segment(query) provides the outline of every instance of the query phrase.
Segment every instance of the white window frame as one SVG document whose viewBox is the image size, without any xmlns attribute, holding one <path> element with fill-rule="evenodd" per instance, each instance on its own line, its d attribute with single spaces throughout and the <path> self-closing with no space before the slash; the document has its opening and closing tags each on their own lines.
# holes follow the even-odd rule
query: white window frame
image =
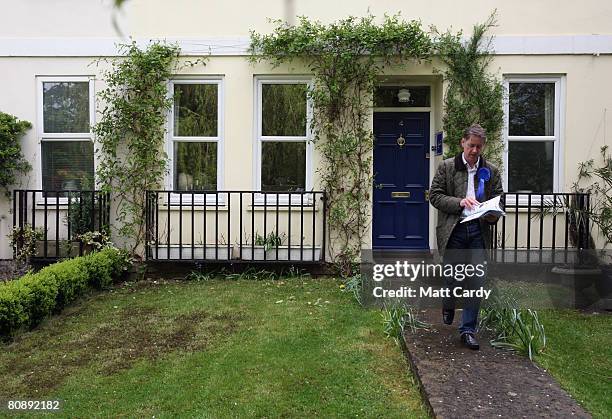
<svg viewBox="0 0 612 419">
<path fill-rule="evenodd" d="M 562 192 L 560 188 L 563 183 L 563 162 L 562 155 L 565 125 L 565 75 L 524 75 L 505 74 L 503 82 L 504 90 L 507 94 L 504 103 L 504 117 L 505 123 L 503 129 L 504 151 L 503 155 L 504 171 L 503 180 L 504 190 L 508 191 L 509 179 L 508 181 L 509 143 L 513 142 L 546 141 L 554 143 L 553 193 Z M 509 131 L 509 83 L 554 83 L 554 127 L 552 136 L 510 136 Z M 506 208 L 511 209 L 516 203 L 516 195 L 510 191 L 506 198 Z M 519 206 L 527 206 L 529 202 L 528 195 L 518 194 Z M 540 196 L 534 194 L 531 198 L 532 207 L 540 206 Z M 552 202 L 553 195 L 543 194 L 544 203 Z"/>
<path fill-rule="evenodd" d="M 266 136 L 262 135 L 262 113 L 263 109 L 262 100 L 262 89 L 264 84 L 306 84 L 310 90 L 312 86 L 312 78 L 307 76 L 259 76 L 255 78 L 255 121 L 254 125 L 255 129 L 255 148 L 254 152 L 255 160 L 253 176 L 255 190 L 261 191 L 262 147 L 262 143 L 266 141 L 281 142 L 305 142 L 306 147 L 305 182 L 305 192 L 313 190 L 313 145 L 310 125 L 312 118 L 312 103 L 308 97 L 306 103 L 307 109 L 306 136 Z M 264 205 L 264 195 L 266 205 L 277 204 L 277 196 L 279 205 L 289 205 L 289 194 L 284 194 L 276 195 L 274 192 L 270 192 L 271 195 L 259 193 L 255 195 L 255 205 Z M 300 206 L 302 203 L 301 193 L 297 192 L 291 195 L 291 206 Z M 312 194 L 304 193 L 303 206 L 311 206 L 313 202 Z"/>
<path fill-rule="evenodd" d="M 217 192 L 222 192 L 224 185 L 223 174 L 224 170 L 224 76 L 205 76 L 203 77 L 191 77 L 187 78 L 179 77 L 175 77 L 168 82 L 168 98 L 172 100 L 172 105 L 168 113 L 167 124 L 167 132 L 166 151 L 169 161 L 169 168 L 168 175 L 166 179 L 166 190 L 175 190 L 174 185 L 174 142 L 215 142 L 217 146 Z M 174 136 L 174 86 L 178 84 L 212 84 L 217 85 L 217 136 L 181 136 Z M 172 193 L 170 196 L 170 205 L 177 205 L 181 200 L 180 195 L 182 195 L 182 204 L 191 203 L 192 194 L 186 190 L 184 194 Z M 218 194 L 206 193 L 206 205 L 224 205 L 224 194 L 220 193 Z M 204 194 L 196 194 L 193 195 L 193 203 L 204 203 Z"/>
<path fill-rule="evenodd" d="M 36 76 L 37 94 L 37 127 L 38 149 L 36 164 L 40 171 L 40 175 L 37 180 L 37 189 L 43 189 L 42 150 L 43 142 L 52 142 L 81 141 L 88 140 L 93 143 L 93 137 L 92 128 L 95 124 L 95 104 L 94 76 Z M 60 83 L 71 82 L 88 82 L 89 96 L 89 132 L 81 133 L 44 133 L 44 111 L 43 84 L 50 82 Z M 68 197 L 60 197 L 58 203 L 55 197 L 46 197 L 37 197 L 37 204 L 56 205 L 54 204 L 68 205 Z M 97 163 L 96 155 L 94 149 L 94 179 Z"/>
</svg>

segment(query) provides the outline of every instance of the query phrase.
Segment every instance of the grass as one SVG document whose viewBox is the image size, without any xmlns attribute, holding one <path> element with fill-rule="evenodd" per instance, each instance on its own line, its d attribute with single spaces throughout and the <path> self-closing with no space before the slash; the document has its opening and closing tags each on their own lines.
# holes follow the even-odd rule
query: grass
<svg viewBox="0 0 612 419">
<path fill-rule="evenodd" d="M 170 282 L 126 284 L 107 293 L 93 294 L 40 325 L 36 330 L 22 335 L 0 351 L 1 400 L 63 400 L 60 415 L 70 417 L 114 416 L 157 417 L 193 416 L 204 417 L 318 416 L 329 417 L 427 417 L 420 395 L 399 348 L 389 339 L 384 339 L 379 311 L 360 308 L 350 294 L 341 292 L 338 281 L 294 278 L 290 280 Z"/>
<path fill-rule="evenodd" d="M 612 318 L 610 314 L 603 313 L 595 314 L 589 314 L 571 310 L 543 310 L 538 312 L 545 329 L 548 341 L 546 352 L 542 355 L 536 358 L 537 362 L 548 370 L 570 394 L 582 404 L 594 417 L 603 418 L 612 418 Z"/>
</svg>

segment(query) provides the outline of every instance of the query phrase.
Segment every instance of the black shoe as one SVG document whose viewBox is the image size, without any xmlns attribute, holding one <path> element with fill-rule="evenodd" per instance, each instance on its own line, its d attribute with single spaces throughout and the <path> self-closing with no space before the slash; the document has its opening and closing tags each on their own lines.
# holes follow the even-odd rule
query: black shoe
<svg viewBox="0 0 612 419">
<path fill-rule="evenodd" d="M 444 324 L 450 325 L 453 323 L 455 311 L 454 309 L 443 309 L 442 314 Z"/>
<path fill-rule="evenodd" d="M 479 345 L 478 342 L 475 337 L 474 334 L 470 333 L 463 333 L 461 336 L 461 340 L 462 344 L 470 349 L 477 350 L 479 349 Z"/>
</svg>

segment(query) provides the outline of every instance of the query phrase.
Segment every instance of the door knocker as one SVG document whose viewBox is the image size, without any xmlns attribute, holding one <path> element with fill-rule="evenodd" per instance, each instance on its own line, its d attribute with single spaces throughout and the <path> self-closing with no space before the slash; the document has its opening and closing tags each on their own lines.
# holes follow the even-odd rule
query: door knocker
<svg viewBox="0 0 612 419">
<path fill-rule="evenodd" d="M 396 141 L 400 149 L 405 145 L 405 138 L 400 134 Z"/>
</svg>

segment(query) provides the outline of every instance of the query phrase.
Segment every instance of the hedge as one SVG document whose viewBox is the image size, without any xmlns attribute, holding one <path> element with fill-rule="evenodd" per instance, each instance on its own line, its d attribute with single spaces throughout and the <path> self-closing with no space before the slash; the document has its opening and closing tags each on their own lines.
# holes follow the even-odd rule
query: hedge
<svg viewBox="0 0 612 419">
<path fill-rule="evenodd" d="M 0 338 L 11 339 L 21 328 L 32 328 L 50 314 L 59 312 L 65 306 L 82 294 L 89 287 L 100 289 L 107 287 L 125 271 L 129 266 L 128 258 L 124 252 L 114 248 L 107 248 L 98 252 L 49 265 L 36 273 L 29 273 L 18 279 L 0 284 Z"/>
</svg>

